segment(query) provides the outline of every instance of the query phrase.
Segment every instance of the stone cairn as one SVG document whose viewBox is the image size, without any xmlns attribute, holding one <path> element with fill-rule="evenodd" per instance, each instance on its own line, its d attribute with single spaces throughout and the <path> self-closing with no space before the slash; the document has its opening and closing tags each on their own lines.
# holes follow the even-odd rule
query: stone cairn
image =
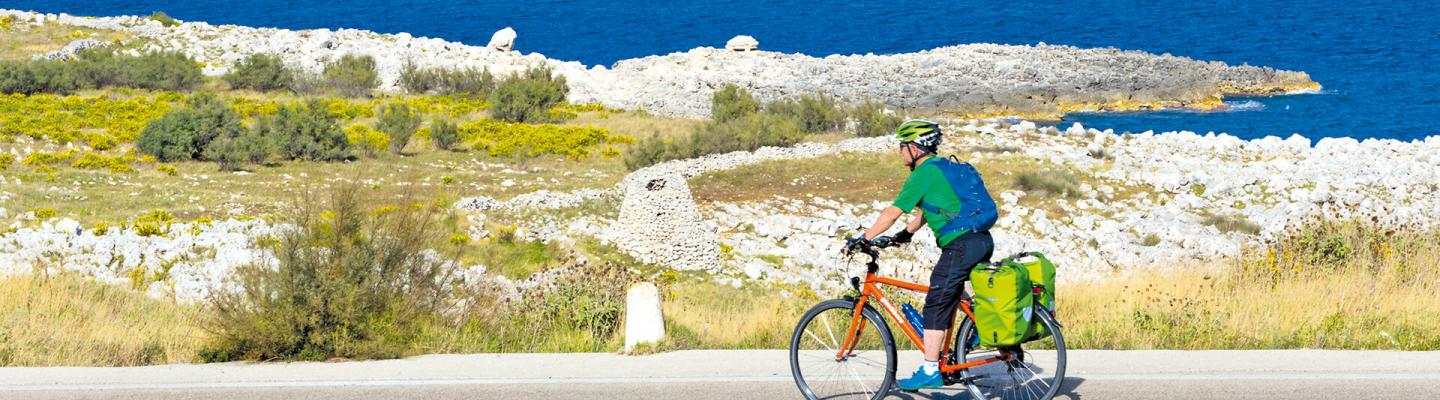
<svg viewBox="0 0 1440 400">
<path fill-rule="evenodd" d="M 680 270 L 698 270 L 717 271 L 721 265 L 718 235 L 714 227 L 706 223 L 692 195 L 685 178 L 677 174 L 656 175 L 634 174 L 622 183 L 624 196 L 615 228 L 617 246 L 643 262 L 667 265 Z"/>
</svg>

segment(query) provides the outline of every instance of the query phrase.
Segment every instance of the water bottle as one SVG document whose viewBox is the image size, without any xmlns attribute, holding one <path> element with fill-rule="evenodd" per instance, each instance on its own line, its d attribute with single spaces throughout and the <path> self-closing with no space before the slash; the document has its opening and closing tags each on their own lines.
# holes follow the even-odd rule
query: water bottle
<svg viewBox="0 0 1440 400">
<path fill-rule="evenodd" d="M 910 324 L 922 339 L 924 334 L 923 316 L 912 306 L 908 303 L 904 303 L 901 308 L 903 313 Z"/>
</svg>

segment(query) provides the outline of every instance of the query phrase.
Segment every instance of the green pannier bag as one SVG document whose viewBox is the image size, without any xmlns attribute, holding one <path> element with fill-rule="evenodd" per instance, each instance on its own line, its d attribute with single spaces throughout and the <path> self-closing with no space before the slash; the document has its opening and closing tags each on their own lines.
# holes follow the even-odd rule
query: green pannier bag
<svg viewBox="0 0 1440 400">
<path fill-rule="evenodd" d="M 976 328 L 982 347 L 1004 347 L 1018 345 L 1031 335 L 1033 296 L 1033 288 L 1026 269 L 1015 263 L 1004 262 L 996 264 L 979 264 L 970 273 L 971 284 L 975 294 L 973 306 Z"/>
<path fill-rule="evenodd" d="M 1055 309 L 1055 265 L 1041 253 L 1035 252 L 1023 253 L 1013 259 L 1006 259 L 1004 263 L 1013 263 L 1026 270 L 1033 286 L 1043 287 L 1043 291 L 1038 302 L 1053 314 Z M 1033 318 L 1031 326 L 1031 334 L 1025 341 L 1038 340 L 1050 336 L 1050 333 L 1039 318 Z"/>
</svg>

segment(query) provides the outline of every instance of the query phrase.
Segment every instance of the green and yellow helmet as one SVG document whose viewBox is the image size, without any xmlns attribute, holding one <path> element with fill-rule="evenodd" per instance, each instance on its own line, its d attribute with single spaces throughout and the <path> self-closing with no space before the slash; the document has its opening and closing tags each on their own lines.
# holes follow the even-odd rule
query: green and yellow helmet
<svg viewBox="0 0 1440 400">
<path fill-rule="evenodd" d="M 939 125 L 931 121 L 919 119 L 911 119 L 902 122 L 896 130 L 896 137 L 902 143 L 913 143 L 926 149 L 933 153 L 937 150 L 941 142 L 943 136 Z"/>
</svg>

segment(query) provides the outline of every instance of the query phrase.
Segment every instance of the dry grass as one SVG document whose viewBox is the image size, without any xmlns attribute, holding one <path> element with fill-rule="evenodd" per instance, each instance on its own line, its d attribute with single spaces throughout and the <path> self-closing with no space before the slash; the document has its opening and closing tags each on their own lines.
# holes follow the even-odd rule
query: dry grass
<svg viewBox="0 0 1440 400">
<path fill-rule="evenodd" d="M 61 275 L 48 277 L 19 276 L 0 279 L 0 366 L 129 366 L 168 363 L 180 363 L 192 361 L 205 335 L 198 325 L 202 310 L 197 306 L 179 305 L 167 301 L 151 299 L 140 293 L 117 286 L 100 283 L 76 276 Z"/>
<path fill-rule="evenodd" d="M 681 349 L 788 348 L 790 335 L 800 316 L 810 307 L 822 300 L 809 291 L 792 291 L 792 296 L 786 297 L 776 288 L 751 286 L 736 288 L 707 281 L 681 283 L 674 285 L 662 301 L 662 307 L 665 314 L 668 339 L 660 350 Z"/>
<path fill-rule="evenodd" d="M 1244 349 L 1301 348 L 1420 350 L 1440 350 L 1440 297 L 1434 294 L 1440 287 L 1440 242 L 1433 233 L 1390 233 L 1349 223 L 1321 223 L 1290 236 L 1269 248 L 1256 249 L 1241 259 L 1214 270 L 1190 269 L 1145 272 L 1084 286 L 1062 287 L 1059 296 L 1059 318 L 1067 324 L 1067 338 L 1073 348 L 1130 349 Z"/>
<path fill-rule="evenodd" d="M 696 130 L 707 122 L 706 120 L 655 116 L 643 111 L 608 111 L 593 111 L 580 113 L 575 119 L 565 122 L 566 125 L 589 126 L 594 126 L 608 129 L 615 133 L 628 135 L 639 138 L 655 135 L 666 138 L 680 137 Z"/>
<path fill-rule="evenodd" d="M 58 50 L 71 41 L 84 38 L 105 42 L 112 42 L 125 39 L 129 36 L 121 32 L 73 26 L 68 26 L 51 23 L 40 26 L 21 25 L 17 22 L 10 29 L 0 29 L 0 61 L 13 60 L 28 61 L 32 56 Z"/>
</svg>

